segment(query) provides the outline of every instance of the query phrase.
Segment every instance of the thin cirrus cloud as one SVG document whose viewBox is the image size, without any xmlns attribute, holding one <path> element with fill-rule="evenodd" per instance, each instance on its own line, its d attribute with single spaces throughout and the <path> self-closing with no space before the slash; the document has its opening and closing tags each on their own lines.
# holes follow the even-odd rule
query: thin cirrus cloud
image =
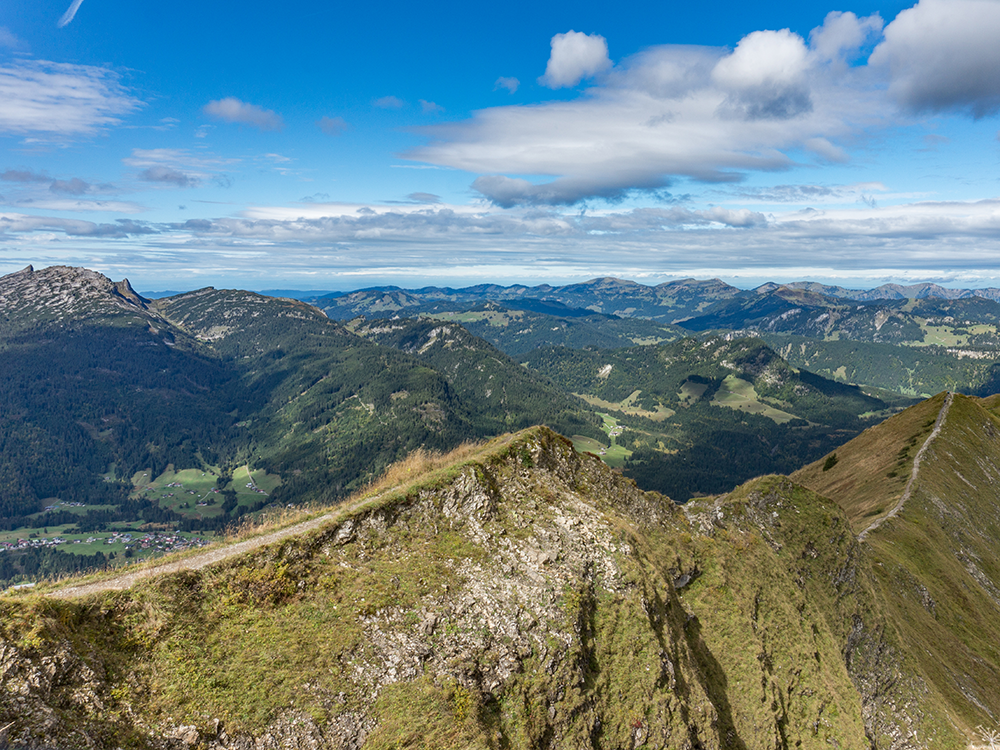
<svg viewBox="0 0 1000 750">
<path fill-rule="evenodd" d="M 232 183 L 231 179 L 224 173 L 226 169 L 238 163 L 238 159 L 217 157 L 210 154 L 193 154 L 184 149 L 156 148 L 158 149 L 133 149 L 130 156 L 121 160 L 124 164 L 138 169 L 137 178 L 142 181 L 166 187 L 187 188 L 198 187 L 211 177 L 212 182 L 222 187 L 229 187 Z"/>
<path fill-rule="evenodd" d="M 0 66 L 0 132 L 15 135 L 40 134 L 56 139 L 93 135 L 106 127 L 118 124 L 121 117 L 138 109 L 142 105 L 120 83 L 118 74 L 106 68 L 36 60 L 24 60 Z"/>
<path fill-rule="evenodd" d="M 20 49 L 26 46 L 23 41 L 14 34 L 6 27 L 0 25 L 0 48 Z"/>
<path fill-rule="evenodd" d="M 69 7 L 57 23 L 58 28 L 63 28 L 72 22 L 83 1 L 84 0 L 73 0 Z"/>
<path fill-rule="evenodd" d="M 280 131 L 284 126 L 283 118 L 274 111 L 265 109 L 257 105 L 244 102 L 234 97 L 228 97 L 211 101 L 203 107 L 203 112 L 209 117 L 224 122 L 251 126 L 264 131 Z"/>
<path fill-rule="evenodd" d="M 412 160 L 478 174 L 471 187 L 499 207 L 569 205 L 592 199 L 617 201 L 639 192 L 659 191 L 683 179 L 704 182 L 741 182 L 749 173 L 785 170 L 805 161 L 842 163 L 851 159 L 847 148 L 867 133 L 910 120 L 912 114 L 950 112 L 982 117 L 1000 110 L 1000 46 L 1000 3 L 990 0 L 922 0 L 885 27 L 879 15 L 860 17 L 848 12 L 833 12 L 805 38 L 787 30 L 755 31 L 745 36 L 733 50 L 672 44 L 650 48 L 612 65 L 602 37 L 571 32 L 553 37 L 551 56 L 541 82 L 552 87 L 571 86 L 595 75 L 597 83 L 572 99 L 527 106 L 494 107 L 476 112 L 470 120 L 423 128 L 430 141 L 406 154 Z"/>
</svg>

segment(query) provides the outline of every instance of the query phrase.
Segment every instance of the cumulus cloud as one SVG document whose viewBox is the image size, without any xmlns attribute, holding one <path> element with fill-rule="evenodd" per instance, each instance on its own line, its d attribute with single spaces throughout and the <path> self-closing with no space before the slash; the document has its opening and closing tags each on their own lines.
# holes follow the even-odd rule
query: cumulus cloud
<svg viewBox="0 0 1000 750">
<path fill-rule="evenodd" d="M 501 76 L 495 82 L 493 90 L 495 91 L 502 88 L 506 90 L 511 94 L 515 93 L 520 85 L 520 81 L 514 77 L 505 77 Z"/>
<path fill-rule="evenodd" d="M 905 108 L 913 112 L 964 112 L 980 118 L 1000 111 L 1000 43 L 1000 4 L 994 0 L 921 0 L 917 5 L 901 12 L 884 30 L 885 39 L 877 46 L 869 59 L 869 65 L 887 67 L 891 78 L 889 93 Z"/>
<path fill-rule="evenodd" d="M 402 100 L 394 96 L 386 96 L 376 99 L 372 103 L 374 107 L 385 109 L 401 109 L 406 104 Z"/>
<path fill-rule="evenodd" d="M 733 53 L 721 59 L 712 72 L 713 81 L 729 94 L 720 108 L 725 114 L 751 120 L 762 119 L 787 119 L 811 111 L 812 103 L 805 81 L 805 74 L 809 66 L 809 53 L 804 41 L 800 36 L 786 29 L 779 31 L 759 31 L 749 34 L 740 41 Z"/>
<path fill-rule="evenodd" d="M 610 67 L 603 39 L 574 32 L 554 38 L 549 83 L 573 84 L 590 71 L 604 70 L 598 82 L 573 99 L 525 106 L 504 106 L 481 110 L 465 121 L 423 128 L 429 142 L 405 155 L 412 160 L 478 174 L 472 188 L 499 206 L 566 205 L 590 199 L 616 201 L 640 191 L 659 191 L 681 179 L 713 183 L 742 181 L 749 172 L 786 170 L 804 161 L 843 163 L 850 158 L 845 146 L 866 130 L 888 124 L 890 114 L 879 80 L 863 65 L 851 65 L 874 42 L 883 23 L 877 15 L 860 18 L 851 13 L 832 13 L 805 39 L 787 29 L 751 32 L 732 49 L 671 45 L 649 48 Z M 580 62 L 581 55 L 563 54 L 563 42 L 582 43 L 591 50 L 590 64 Z"/>
<path fill-rule="evenodd" d="M 142 170 L 139 174 L 139 179 L 149 182 L 169 184 L 180 188 L 194 187 L 198 186 L 201 181 L 197 176 L 186 174 L 173 168 L 161 165 L 157 165 Z"/>
<path fill-rule="evenodd" d="M 41 61 L 24 60 L 0 66 L 0 133 L 23 135 L 33 134 L 52 139 L 92 135 L 104 128 L 119 123 L 120 117 L 137 109 L 141 103 L 129 94 L 120 83 L 118 74 L 106 68 Z"/>
<path fill-rule="evenodd" d="M 324 134 L 332 136 L 339 136 L 348 129 L 348 123 L 341 117 L 333 117 L 325 116 L 316 121 L 316 125 Z"/>
<path fill-rule="evenodd" d="M 419 102 L 423 113 L 428 114 L 443 112 L 444 108 L 434 102 L 420 99 Z"/>
<path fill-rule="evenodd" d="M 203 107 L 203 111 L 206 115 L 214 119 L 230 123 L 248 125 L 264 131 L 280 131 L 285 125 L 280 115 L 271 110 L 266 110 L 257 105 L 246 103 L 234 97 L 228 97 L 223 99 L 211 101 Z"/>
<path fill-rule="evenodd" d="M 882 31 L 884 20 L 877 14 L 861 18 L 850 12 L 833 11 L 828 13 L 822 25 L 810 31 L 809 42 L 812 57 L 818 61 L 825 62 L 844 63 L 849 62 L 857 56 L 865 45 L 878 37 Z"/>
<path fill-rule="evenodd" d="M 553 89 L 576 86 L 583 79 L 593 77 L 611 67 L 606 39 L 598 34 L 589 35 L 571 30 L 563 34 L 557 34 L 550 39 L 551 51 L 545 74 L 539 78 L 539 83 Z"/>
</svg>

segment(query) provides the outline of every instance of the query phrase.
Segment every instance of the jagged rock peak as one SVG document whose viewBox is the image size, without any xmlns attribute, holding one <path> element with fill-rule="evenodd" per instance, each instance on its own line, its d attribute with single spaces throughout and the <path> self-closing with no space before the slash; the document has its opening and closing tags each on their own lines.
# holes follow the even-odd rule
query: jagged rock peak
<svg viewBox="0 0 1000 750">
<path fill-rule="evenodd" d="M 149 301 L 137 293 L 131 285 L 128 279 L 124 278 L 121 282 L 114 282 L 114 288 L 120 295 L 132 302 L 145 308 Z"/>
<path fill-rule="evenodd" d="M 102 274 L 85 268 L 65 266 L 53 266 L 38 270 L 30 266 L 21 271 L 0 277 L 0 307 L 9 313 L 29 315 L 34 311 L 48 315 L 55 313 L 61 316 L 67 315 L 120 313 L 126 311 L 146 310 L 146 301 L 134 291 L 128 281 L 114 282 Z"/>
</svg>

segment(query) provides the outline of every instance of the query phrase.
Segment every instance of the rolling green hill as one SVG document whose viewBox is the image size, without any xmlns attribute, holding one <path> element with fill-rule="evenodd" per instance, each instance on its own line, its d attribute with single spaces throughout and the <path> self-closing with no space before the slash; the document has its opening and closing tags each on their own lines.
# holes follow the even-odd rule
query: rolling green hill
<svg viewBox="0 0 1000 750">
<path fill-rule="evenodd" d="M 495 434 L 543 423 L 563 433 L 599 436 L 598 420 L 586 404 L 553 385 L 550 381 L 527 369 L 487 342 L 469 333 L 461 324 L 429 320 L 398 319 L 367 322 L 356 321 L 350 327 L 355 333 L 384 347 L 404 352 L 426 363 L 444 376 L 457 395 L 474 410 L 476 423 L 481 426 L 481 434 Z"/>
<path fill-rule="evenodd" d="M 956 390 L 977 395 L 988 395 L 1000 391 L 1000 367 L 996 360 L 997 352 L 989 349 L 955 348 L 949 353 L 948 348 L 937 346 L 918 347 L 844 340 L 825 340 L 801 336 L 761 333 L 761 338 L 792 365 L 838 381 L 874 387 L 910 396 L 928 397 L 943 390 Z"/>
</svg>

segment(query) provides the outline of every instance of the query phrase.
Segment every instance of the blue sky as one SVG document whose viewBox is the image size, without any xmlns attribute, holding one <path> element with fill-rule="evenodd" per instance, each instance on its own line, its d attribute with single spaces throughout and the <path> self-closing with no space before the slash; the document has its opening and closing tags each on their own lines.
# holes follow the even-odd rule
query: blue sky
<svg viewBox="0 0 1000 750">
<path fill-rule="evenodd" d="M 271 6 L 215 2 L 143 4 L 106 0 L 7 0 L 0 8 L 0 273 L 53 264 L 84 265 L 148 290 L 222 286 L 343 290 L 375 284 L 553 283 L 611 275 L 653 283 L 672 278 L 717 276 L 742 286 L 807 278 L 857 286 L 923 279 L 964 286 L 1000 285 L 1000 44 L 1000 0 L 937 0 L 883 4 L 737 3 L 511 3 L 489 8 L 456 3 L 367 5 L 302 2 Z"/>
</svg>

